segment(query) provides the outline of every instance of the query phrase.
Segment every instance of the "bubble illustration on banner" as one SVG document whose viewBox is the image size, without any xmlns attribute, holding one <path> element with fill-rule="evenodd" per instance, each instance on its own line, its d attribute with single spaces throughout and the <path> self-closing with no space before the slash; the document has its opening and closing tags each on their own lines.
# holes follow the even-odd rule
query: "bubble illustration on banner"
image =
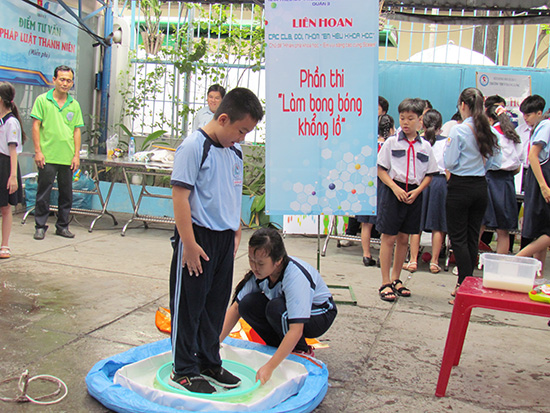
<svg viewBox="0 0 550 413">
<path fill-rule="evenodd" d="M 296 200 L 291 203 L 290 206 L 293 210 L 305 214 L 311 213 L 313 205 L 318 205 L 319 201 L 318 197 L 317 197 L 314 185 L 310 184 L 305 185 L 297 181 L 292 187 L 292 191 L 296 193 Z"/>
<path fill-rule="evenodd" d="M 372 177 L 376 175 L 376 165 L 370 168 L 365 165 L 366 159 L 374 153 L 370 146 L 363 146 L 359 154 L 355 154 L 348 151 L 342 151 L 338 149 L 333 150 L 326 148 L 321 151 L 321 157 L 326 160 L 336 161 L 335 168 L 330 170 L 321 168 L 319 172 L 319 181 L 314 183 L 295 182 L 290 189 L 290 184 L 286 187 L 295 193 L 295 198 L 290 204 L 291 209 L 299 213 L 307 214 L 316 209 L 321 210 L 323 214 L 330 214 L 336 211 L 342 211 L 352 214 L 362 212 L 365 208 L 359 200 L 359 195 L 366 195 L 370 197 L 370 207 L 374 208 L 376 199 L 376 187 Z"/>
</svg>

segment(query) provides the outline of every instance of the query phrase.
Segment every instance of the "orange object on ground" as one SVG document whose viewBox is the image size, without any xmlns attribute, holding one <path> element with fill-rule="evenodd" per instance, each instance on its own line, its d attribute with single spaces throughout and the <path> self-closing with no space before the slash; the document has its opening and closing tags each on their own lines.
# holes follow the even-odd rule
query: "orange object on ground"
<svg viewBox="0 0 550 413">
<path fill-rule="evenodd" d="M 155 323 L 157 328 L 162 332 L 167 334 L 171 334 L 171 317 L 170 310 L 162 307 L 159 307 L 156 312 L 155 319 Z"/>
</svg>

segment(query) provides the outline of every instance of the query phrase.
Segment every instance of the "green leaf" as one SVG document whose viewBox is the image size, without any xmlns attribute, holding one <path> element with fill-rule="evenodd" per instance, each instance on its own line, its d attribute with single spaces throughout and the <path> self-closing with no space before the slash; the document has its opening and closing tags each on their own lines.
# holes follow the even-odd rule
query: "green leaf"
<svg viewBox="0 0 550 413">
<path fill-rule="evenodd" d="M 265 194 L 257 196 L 256 196 L 253 201 L 250 209 L 254 212 L 259 212 L 265 209 Z"/>
<path fill-rule="evenodd" d="M 141 147 L 141 150 L 145 150 L 148 146 L 151 143 L 156 140 L 161 136 L 168 132 L 164 130 L 158 130 L 154 132 L 153 132 L 147 136 L 147 137 L 144 141 Z"/>
<path fill-rule="evenodd" d="M 119 125 L 120 127 L 128 136 L 130 139 L 133 135 L 132 133 L 125 125 L 121 124 Z"/>
</svg>

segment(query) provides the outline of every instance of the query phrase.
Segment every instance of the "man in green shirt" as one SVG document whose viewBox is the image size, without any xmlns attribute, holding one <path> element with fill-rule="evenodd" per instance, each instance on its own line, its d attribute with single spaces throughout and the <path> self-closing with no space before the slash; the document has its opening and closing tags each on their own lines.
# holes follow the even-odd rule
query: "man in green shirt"
<svg viewBox="0 0 550 413">
<path fill-rule="evenodd" d="M 34 103 L 31 115 L 33 119 L 32 134 L 35 151 L 35 162 L 38 168 L 38 184 L 35 209 L 35 230 L 34 239 L 43 240 L 48 226 L 46 225 L 50 210 L 49 205 L 50 195 L 56 175 L 59 189 L 58 216 L 56 224 L 56 235 L 74 239 L 74 234 L 69 231 L 69 216 L 72 205 L 72 173 L 79 169 L 80 161 L 79 156 L 81 140 L 80 127 L 84 126 L 80 105 L 68 93 L 74 82 L 74 72 L 69 66 L 60 66 L 55 69 L 53 79 L 54 89 L 38 96 Z"/>
</svg>

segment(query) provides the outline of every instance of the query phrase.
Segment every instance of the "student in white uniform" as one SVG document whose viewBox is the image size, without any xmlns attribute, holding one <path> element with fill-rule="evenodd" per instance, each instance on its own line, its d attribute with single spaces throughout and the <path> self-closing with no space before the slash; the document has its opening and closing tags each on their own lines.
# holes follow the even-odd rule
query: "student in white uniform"
<svg viewBox="0 0 550 413">
<path fill-rule="evenodd" d="M 487 172 L 486 176 L 488 188 L 488 205 L 482 223 L 482 233 L 485 228 L 497 229 L 497 254 L 507 254 L 510 246 L 509 232 L 517 229 L 518 219 L 518 211 L 514 176 L 520 171 L 524 158 L 522 142 L 509 118 L 506 109 L 502 106 L 494 105 L 487 108 L 485 112 L 491 125 L 497 131 L 501 150 L 502 162 L 499 168 L 490 168 Z"/>
<path fill-rule="evenodd" d="M 18 163 L 18 154 L 22 152 L 23 144 L 26 138 L 25 134 L 21 128 L 21 121 L 18 108 L 14 102 L 15 94 L 15 88 L 10 82 L 0 82 L 0 209 L 2 217 L 2 240 L 0 248 L 0 259 L 5 259 L 10 258 L 11 253 L 9 245 L 9 239 L 13 219 L 12 214 L 12 206 L 16 205 L 21 202 L 23 198 L 22 194 L 21 175 Z"/>
<path fill-rule="evenodd" d="M 441 271 L 438 261 L 442 246 L 447 230 L 445 206 L 445 202 L 447 193 L 447 186 L 443 156 L 447 138 L 439 134 L 442 123 L 442 115 L 436 110 L 430 109 L 422 116 L 422 122 L 424 133 L 423 137 L 432 145 L 433 152 L 438 166 L 438 173 L 433 175 L 430 184 L 423 193 L 422 215 L 421 222 L 421 231 L 432 232 L 432 254 L 429 267 L 431 273 L 437 274 Z M 420 234 L 411 236 L 410 247 L 410 262 L 417 264 L 420 244 Z"/>
<path fill-rule="evenodd" d="M 331 293 L 317 270 L 306 262 L 294 257 L 288 256 L 281 236 L 275 229 L 263 228 L 254 233 L 249 240 L 248 256 L 251 269 L 237 286 L 233 303 L 226 314 L 223 328 L 220 338 L 220 343 L 224 340 L 241 317 L 256 331 L 266 344 L 278 348 L 270 360 L 258 370 L 256 377 L 263 385 L 267 382 L 278 365 L 292 352 L 302 353 L 313 356 L 313 351 L 304 338 L 316 338 L 325 333 L 332 324 L 337 314 L 337 310 Z"/>
<path fill-rule="evenodd" d="M 422 209 L 422 191 L 429 185 L 431 178 L 438 170 L 431 146 L 428 142 L 420 138 L 418 131 L 421 125 L 421 119 L 426 103 L 421 99 L 405 99 L 398 107 L 401 131 L 398 135 L 387 138 L 380 150 L 377 161 L 379 182 L 377 205 L 377 228 L 381 234 L 380 263 L 382 278 L 382 285 L 379 289 L 379 296 L 384 301 L 394 301 L 398 296 L 409 297 L 412 293 L 403 284 L 399 277 L 407 254 L 409 234 L 419 234 Z M 392 267 L 392 256 L 395 245 L 395 254 Z"/>
</svg>

